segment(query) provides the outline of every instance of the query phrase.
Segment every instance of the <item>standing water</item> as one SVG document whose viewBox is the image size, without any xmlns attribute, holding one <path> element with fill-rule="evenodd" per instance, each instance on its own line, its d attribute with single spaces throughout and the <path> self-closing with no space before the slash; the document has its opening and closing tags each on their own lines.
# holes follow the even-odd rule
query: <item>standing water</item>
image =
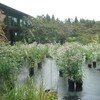
<svg viewBox="0 0 100 100">
<path fill-rule="evenodd" d="M 52 89 L 56 91 L 57 91 L 58 99 L 59 100 L 100 100 L 100 85 L 99 87 L 100 81 L 100 71 L 96 69 L 92 68 L 88 68 L 86 64 L 85 65 L 83 61 L 84 74 L 83 85 L 83 89 L 80 91 L 76 91 L 72 92 L 68 91 L 68 87 L 67 78 L 59 77 L 58 69 L 54 60 L 50 58 L 46 58 L 44 62 L 42 64 L 42 69 L 38 69 L 36 66 L 35 71 L 35 75 L 31 78 L 33 78 L 33 82 L 36 87 L 39 87 L 42 83 L 44 86 L 45 90 Z M 27 81 L 27 77 L 29 77 L 29 73 L 27 68 L 23 68 L 21 73 L 19 74 L 17 82 L 18 84 L 22 84 L 23 82 L 23 84 Z M 97 66 L 99 70 L 100 66 Z"/>
</svg>

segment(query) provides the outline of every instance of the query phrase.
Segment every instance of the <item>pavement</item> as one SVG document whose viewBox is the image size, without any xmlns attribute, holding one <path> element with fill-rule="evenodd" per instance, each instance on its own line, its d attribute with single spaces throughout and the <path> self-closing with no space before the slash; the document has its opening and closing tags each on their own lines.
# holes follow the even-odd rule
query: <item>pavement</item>
<svg viewBox="0 0 100 100">
<path fill-rule="evenodd" d="M 67 78 L 59 77 L 58 67 L 57 66 L 54 60 L 50 58 L 46 58 L 42 63 L 42 68 L 40 69 L 37 68 L 39 67 L 35 67 L 35 75 L 32 77 L 34 85 L 38 88 L 42 83 L 46 91 L 47 90 L 52 89 L 56 91 L 57 91 L 58 100 L 100 100 L 100 71 L 96 69 L 100 69 L 100 67 L 98 64 L 97 66 L 94 70 L 94 68 L 88 68 L 86 64 L 85 63 L 84 61 L 83 64 L 84 74 L 83 83 L 83 87 L 82 91 L 74 91 L 72 92 L 68 91 L 68 85 Z M 28 79 L 29 75 L 28 69 L 23 67 L 22 72 L 19 74 L 17 82 L 19 85 L 20 83 L 23 84 L 25 83 L 25 79 L 27 83 L 27 77 Z"/>
</svg>

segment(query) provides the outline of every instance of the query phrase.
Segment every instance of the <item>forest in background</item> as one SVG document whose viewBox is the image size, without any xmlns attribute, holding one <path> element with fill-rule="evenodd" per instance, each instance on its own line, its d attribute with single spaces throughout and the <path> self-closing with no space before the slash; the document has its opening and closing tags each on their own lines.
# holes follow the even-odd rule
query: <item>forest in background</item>
<svg viewBox="0 0 100 100">
<path fill-rule="evenodd" d="M 40 43 L 59 43 L 59 41 L 62 45 L 65 42 L 79 42 L 83 44 L 92 43 L 90 42 L 95 42 L 100 43 L 100 21 L 91 20 L 85 19 L 80 19 L 79 21 L 77 17 L 76 17 L 73 19 L 69 18 L 64 20 L 65 21 L 60 21 L 57 17 L 56 19 L 54 15 L 50 16 L 47 14 L 48 15 L 43 15 L 35 17 L 29 17 L 31 16 L 25 17 L 23 18 L 22 29 L 23 37 L 22 35 L 23 40 L 25 40 L 29 43 L 35 42 Z M 5 16 L 1 10 L 0 12 L 0 41 L 7 41 L 7 38 L 5 36 L 6 33 L 3 32 L 4 27 L 4 23 L 3 23 Z"/>
<path fill-rule="evenodd" d="M 79 21 L 77 17 L 74 18 L 76 19 L 71 19 L 69 18 L 64 20 L 66 21 L 61 21 L 57 18 L 56 20 L 53 14 L 51 18 L 48 14 L 46 16 L 42 15 L 43 16 L 37 16 L 36 18 L 32 17 L 28 17 L 23 19 L 23 33 L 25 33 L 24 36 L 27 42 L 30 42 L 28 43 L 35 41 L 39 43 L 51 43 L 58 42 L 56 43 L 60 42 L 61 44 L 65 42 L 73 42 L 75 41 L 85 44 L 92 42 L 98 42 L 99 44 L 100 40 L 100 21 L 91 20 L 81 19 Z"/>
</svg>

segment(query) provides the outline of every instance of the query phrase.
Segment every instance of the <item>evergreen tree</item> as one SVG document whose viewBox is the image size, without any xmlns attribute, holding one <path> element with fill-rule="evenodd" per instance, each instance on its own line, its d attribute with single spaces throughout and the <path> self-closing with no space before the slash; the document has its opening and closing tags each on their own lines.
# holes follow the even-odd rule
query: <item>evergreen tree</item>
<svg viewBox="0 0 100 100">
<path fill-rule="evenodd" d="M 77 23 L 78 23 L 78 20 L 76 16 L 74 22 Z"/>
<path fill-rule="evenodd" d="M 55 21 L 55 18 L 53 14 L 52 17 L 52 21 Z"/>
<path fill-rule="evenodd" d="M 69 22 L 67 23 L 71 23 L 71 19 L 69 17 L 67 21 Z"/>
<path fill-rule="evenodd" d="M 47 13 L 46 18 L 47 22 L 50 22 L 50 17 Z"/>
</svg>

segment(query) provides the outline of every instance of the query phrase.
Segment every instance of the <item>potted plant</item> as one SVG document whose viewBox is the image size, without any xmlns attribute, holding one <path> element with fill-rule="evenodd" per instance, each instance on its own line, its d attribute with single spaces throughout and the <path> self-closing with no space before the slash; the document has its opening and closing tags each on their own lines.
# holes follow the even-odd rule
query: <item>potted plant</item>
<svg viewBox="0 0 100 100">
<path fill-rule="evenodd" d="M 38 65 L 38 69 L 41 69 L 42 67 L 42 62 L 39 62 Z"/>
<path fill-rule="evenodd" d="M 71 54 L 69 56 L 67 56 L 66 60 L 67 60 L 67 62 L 65 67 L 65 74 L 67 75 L 68 78 L 68 87 L 70 91 L 74 91 L 75 90 L 75 81 L 77 84 L 78 82 L 76 82 L 76 79 L 78 80 L 80 74 L 80 72 L 82 76 L 83 73 L 79 71 L 81 68 L 82 67 L 82 56 L 80 52 L 76 52 L 74 51 L 74 52 L 72 51 L 72 52 L 70 52 Z M 76 77 L 76 76 L 78 76 Z M 75 50 L 75 49 L 74 49 Z M 77 50 L 76 51 L 77 51 Z"/>
<path fill-rule="evenodd" d="M 59 69 L 59 76 L 62 77 L 63 77 L 63 70 L 61 69 Z"/>
<path fill-rule="evenodd" d="M 59 57 L 58 55 L 56 61 L 58 65 L 59 67 L 60 65 L 60 70 L 64 70 L 61 72 L 63 72 L 63 76 L 66 77 L 67 77 L 68 81 L 68 90 L 70 91 L 74 91 L 75 89 L 75 85 L 76 79 L 75 81 L 76 78 L 75 77 L 79 72 L 80 67 L 82 67 L 82 50 L 81 46 L 80 46 L 76 44 L 66 44 L 66 45 L 62 45 L 59 50 L 60 51 L 62 52 L 60 53 L 58 52 Z M 67 45 L 67 47 L 65 46 Z"/>
<path fill-rule="evenodd" d="M 70 91 L 74 91 L 75 89 L 75 81 L 74 80 L 69 78 L 68 81 L 68 90 Z"/>
<path fill-rule="evenodd" d="M 93 68 L 96 68 L 97 62 L 97 53 L 94 52 L 93 55 Z"/>
<path fill-rule="evenodd" d="M 34 74 L 34 67 L 30 67 L 29 70 L 29 75 L 31 78 Z"/>
<path fill-rule="evenodd" d="M 34 74 L 34 67 L 36 62 L 34 61 L 36 61 L 36 57 L 35 54 L 36 56 L 35 52 L 36 52 L 34 48 L 34 52 L 32 46 L 31 48 L 26 48 L 24 60 L 25 60 L 25 64 L 29 69 L 29 75 L 31 78 Z"/>
<path fill-rule="evenodd" d="M 83 80 L 83 74 L 82 67 L 80 67 L 77 73 L 74 78 L 75 79 L 76 91 L 78 91 L 82 90 Z"/>
<path fill-rule="evenodd" d="M 62 53 L 57 53 L 56 57 L 55 58 L 56 62 L 58 66 L 59 71 L 59 75 L 60 77 L 64 77 L 65 68 L 66 64 L 66 57 L 64 52 L 64 54 Z"/>
<path fill-rule="evenodd" d="M 88 58 L 87 63 L 89 68 L 92 68 L 92 58 L 90 58 L 92 57 Z"/>
<path fill-rule="evenodd" d="M 81 69 L 81 64 L 78 64 L 81 62 L 77 60 L 76 62 L 75 62 L 68 68 L 67 69 L 68 82 L 69 90 L 71 91 L 75 90 L 75 84 L 77 89 L 77 87 L 80 87 L 79 84 L 82 86 L 82 77 L 83 73 L 78 69 Z"/>
<path fill-rule="evenodd" d="M 93 57 L 92 52 L 88 50 L 88 52 L 86 52 L 86 61 L 88 65 L 89 69 L 90 68 L 92 67 L 92 63 Z"/>
</svg>

